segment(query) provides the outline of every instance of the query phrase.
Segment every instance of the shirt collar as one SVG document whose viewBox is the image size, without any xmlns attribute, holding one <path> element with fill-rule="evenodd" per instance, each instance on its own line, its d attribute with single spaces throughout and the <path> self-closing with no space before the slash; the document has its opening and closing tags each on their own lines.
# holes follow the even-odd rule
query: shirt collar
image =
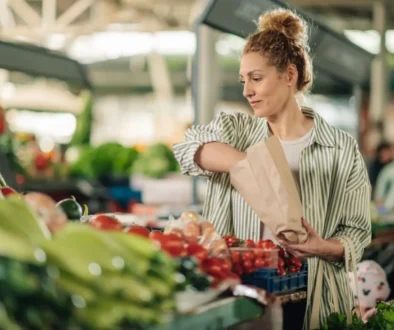
<svg viewBox="0 0 394 330">
<path fill-rule="evenodd" d="M 306 107 L 302 107 L 301 111 L 305 116 L 314 120 L 314 125 L 311 138 L 311 144 L 315 142 L 323 146 L 330 147 L 335 147 L 335 140 L 333 130 L 331 126 L 319 115 L 315 111 L 310 108 Z M 264 138 L 268 138 L 270 134 L 268 122 L 265 120 L 262 133 Z"/>
</svg>

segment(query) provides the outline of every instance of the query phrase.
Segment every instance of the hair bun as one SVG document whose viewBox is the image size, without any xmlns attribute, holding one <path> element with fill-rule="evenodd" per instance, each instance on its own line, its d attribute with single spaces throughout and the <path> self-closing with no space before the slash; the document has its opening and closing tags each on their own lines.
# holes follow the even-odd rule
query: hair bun
<svg viewBox="0 0 394 330">
<path fill-rule="evenodd" d="M 307 26 L 305 22 L 296 14 L 290 10 L 286 9 L 277 9 L 261 15 L 260 14 L 258 25 L 258 30 L 261 32 L 275 32 L 283 34 L 290 41 L 296 44 L 301 47 L 306 48 L 308 44 Z"/>
</svg>

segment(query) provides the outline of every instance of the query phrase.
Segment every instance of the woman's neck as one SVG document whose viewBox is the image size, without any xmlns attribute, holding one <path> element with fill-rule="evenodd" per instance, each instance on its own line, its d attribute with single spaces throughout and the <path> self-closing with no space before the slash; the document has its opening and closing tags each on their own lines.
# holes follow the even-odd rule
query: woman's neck
<svg viewBox="0 0 394 330">
<path fill-rule="evenodd" d="M 267 117 L 267 119 L 270 129 L 274 135 L 276 135 L 282 140 L 295 140 L 300 138 L 304 136 L 313 128 L 314 121 L 311 119 L 304 116 L 297 102 L 294 99 L 294 102 L 287 104 L 283 110 L 279 113 L 273 116 Z"/>
</svg>

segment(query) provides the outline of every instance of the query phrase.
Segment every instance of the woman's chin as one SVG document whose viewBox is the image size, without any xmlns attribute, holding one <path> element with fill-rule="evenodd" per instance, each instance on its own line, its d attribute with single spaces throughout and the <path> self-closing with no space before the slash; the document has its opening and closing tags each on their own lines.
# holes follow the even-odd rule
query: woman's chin
<svg viewBox="0 0 394 330">
<path fill-rule="evenodd" d="M 255 108 L 254 111 L 255 116 L 258 117 L 262 117 L 260 118 L 267 117 L 268 113 L 262 109 Z"/>
</svg>

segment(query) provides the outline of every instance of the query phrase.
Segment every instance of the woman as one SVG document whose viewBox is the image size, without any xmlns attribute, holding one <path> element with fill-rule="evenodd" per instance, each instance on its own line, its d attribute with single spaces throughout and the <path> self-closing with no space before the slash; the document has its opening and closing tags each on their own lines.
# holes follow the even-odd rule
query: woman
<svg viewBox="0 0 394 330">
<path fill-rule="evenodd" d="M 185 133 L 185 141 L 174 146 L 174 152 L 184 174 L 209 176 L 209 182 L 203 215 L 213 223 L 221 235 L 231 233 L 243 239 L 250 238 L 256 240 L 271 234 L 264 228 L 258 218 L 230 183 L 229 172 L 233 165 L 245 158 L 245 150 L 274 133 L 279 137 L 302 197 L 304 218 L 303 223 L 309 237 L 305 244 L 291 244 L 282 240 L 277 240 L 295 255 L 308 260 L 308 295 L 304 325 L 304 329 L 309 329 L 311 316 L 318 313 L 316 322 L 321 324 L 336 307 L 343 313 L 349 306 L 349 288 L 343 260 L 348 240 L 354 244 L 357 262 L 361 257 L 364 248 L 370 241 L 370 186 L 366 169 L 355 140 L 347 134 L 329 125 L 313 110 L 299 107 L 297 96 L 310 88 L 313 79 L 311 59 L 308 53 L 307 36 L 307 26 L 300 17 L 288 10 L 275 10 L 260 17 L 259 30 L 247 39 L 240 65 L 240 80 L 243 85 L 243 94 L 253 108 L 255 117 L 239 113 L 228 114 L 220 113 L 208 126 L 194 126 Z M 338 304 L 333 303 L 332 286 L 328 273 L 332 274 L 339 292 Z M 292 317 L 290 329 L 299 329 Z M 322 294 L 317 300 L 312 300 L 320 290 L 321 286 Z"/>
</svg>

